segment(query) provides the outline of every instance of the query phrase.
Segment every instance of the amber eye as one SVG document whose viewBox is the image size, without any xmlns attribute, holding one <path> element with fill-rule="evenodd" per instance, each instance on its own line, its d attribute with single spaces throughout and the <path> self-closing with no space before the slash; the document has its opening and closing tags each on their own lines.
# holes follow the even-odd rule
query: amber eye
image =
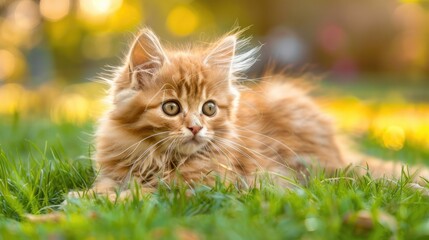
<svg viewBox="0 0 429 240">
<path fill-rule="evenodd" d="M 217 109 L 217 108 L 216 104 L 212 101 L 208 101 L 205 103 L 204 104 L 202 108 L 202 112 L 206 115 L 208 116 L 212 116 L 216 113 Z"/>
<path fill-rule="evenodd" d="M 178 114 L 180 111 L 180 107 L 178 102 L 174 101 L 170 101 L 163 103 L 162 108 L 162 109 L 164 112 L 166 114 L 170 116 L 174 116 Z"/>
</svg>

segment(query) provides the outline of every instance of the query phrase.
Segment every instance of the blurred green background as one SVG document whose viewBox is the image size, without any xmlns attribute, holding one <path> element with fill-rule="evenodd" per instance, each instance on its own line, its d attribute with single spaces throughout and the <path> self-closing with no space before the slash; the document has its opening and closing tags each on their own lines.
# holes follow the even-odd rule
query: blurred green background
<svg viewBox="0 0 429 240">
<path fill-rule="evenodd" d="M 293 75 L 310 73 L 322 78 L 322 96 L 319 100 L 322 106 L 337 117 L 340 127 L 352 133 L 369 134 L 386 147 L 395 151 L 401 149 L 407 141 L 429 149 L 429 31 L 429 1 L 407 0 L 269 0 L 265 1 L 251 0 L 165 0 L 161 1 L 119 0 L 0 0 L 0 115 L 31 117 L 35 115 L 47 117 L 55 123 L 68 122 L 75 124 L 83 124 L 98 117 L 105 107 L 101 101 L 106 87 L 92 81 L 109 72 L 110 66 L 116 66 L 120 64 L 135 33 L 143 26 L 150 26 L 166 44 L 184 44 L 194 41 L 209 41 L 227 32 L 236 26 L 249 27 L 244 36 L 252 36 L 252 46 L 263 45 L 258 62 L 247 75 L 257 77 L 269 62 Z"/>
<path fill-rule="evenodd" d="M 166 41 L 176 43 L 191 40 L 207 40 L 231 30 L 236 23 L 243 27 L 252 26 L 245 35 L 253 35 L 255 44 L 263 43 L 260 60 L 252 71 L 259 72 L 268 61 L 273 61 L 280 67 L 286 66 L 291 70 L 328 73 L 342 81 L 358 81 L 362 75 L 374 74 L 386 76 L 395 76 L 394 81 L 427 81 L 429 49 L 428 33 L 429 13 L 429 1 L 407 0 L 326 0 L 322 1 L 306 0 L 269 0 L 265 1 L 253 0 L 219 0 L 215 1 L 201 0 L 165 0 L 161 1 L 117 0 L 1 0 L 0 8 L 0 82 L 16 82 L 31 86 L 35 86 L 51 81 L 62 83 L 79 82 L 87 81 L 106 64 L 118 64 L 135 32 L 142 26 L 150 26 Z M 390 77 L 379 77 L 371 80 L 385 79 Z"/>
</svg>

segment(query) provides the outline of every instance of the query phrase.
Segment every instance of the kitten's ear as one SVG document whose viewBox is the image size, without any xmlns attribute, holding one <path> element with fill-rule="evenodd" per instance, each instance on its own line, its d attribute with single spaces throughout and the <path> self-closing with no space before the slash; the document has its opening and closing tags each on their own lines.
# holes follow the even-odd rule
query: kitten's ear
<svg viewBox="0 0 429 240">
<path fill-rule="evenodd" d="M 229 72 L 231 69 L 235 53 L 237 38 L 234 36 L 228 36 L 223 39 L 214 47 L 205 59 L 203 64 L 206 64 L 210 66 L 215 66 L 227 69 L 228 69 Z"/>
<path fill-rule="evenodd" d="M 133 87 L 137 87 L 137 85 L 145 84 L 142 81 L 152 78 L 155 73 L 161 68 L 163 64 L 168 63 L 168 59 L 163 49 L 157 36 L 149 29 L 145 28 L 140 33 L 140 34 L 134 42 L 131 48 L 129 55 L 129 68 Z"/>
</svg>

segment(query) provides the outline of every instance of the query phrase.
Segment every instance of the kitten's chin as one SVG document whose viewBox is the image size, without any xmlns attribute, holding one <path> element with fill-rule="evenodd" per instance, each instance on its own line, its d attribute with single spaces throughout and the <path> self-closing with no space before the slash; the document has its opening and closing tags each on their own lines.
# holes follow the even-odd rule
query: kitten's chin
<svg viewBox="0 0 429 240">
<path fill-rule="evenodd" d="M 199 142 L 194 140 L 190 140 L 190 141 L 184 143 L 177 147 L 177 151 L 182 154 L 189 155 L 191 155 L 199 151 L 205 144 L 206 143 Z"/>
</svg>

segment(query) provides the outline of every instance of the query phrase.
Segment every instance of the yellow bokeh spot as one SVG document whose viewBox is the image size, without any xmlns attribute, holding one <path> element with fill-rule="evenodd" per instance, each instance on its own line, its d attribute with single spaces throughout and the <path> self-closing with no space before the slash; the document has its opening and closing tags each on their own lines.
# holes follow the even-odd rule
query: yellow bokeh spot
<svg viewBox="0 0 429 240">
<path fill-rule="evenodd" d="M 133 29 L 137 27 L 141 24 L 143 17 L 143 11 L 142 11 L 137 7 L 128 3 L 125 3 L 111 16 L 110 21 L 110 26 L 113 31 L 122 31 L 126 29 L 132 30 Z"/>
<path fill-rule="evenodd" d="M 393 125 L 388 127 L 382 132 L 381 139 L 384 146 L 389 149 L 396 150 L 396 151 L 402 149 L 404 145 L 405 139 L 405 133 L 404 129 L 398 126 Z"/>
<path fill-rule="evenodd" d="M 69 13 L 71 4 L 70 0 L 41 0 L 40 3 L 40 12 L 43 17 L 51 21 L 57 21 L 63 18 Z"/>
<path fill-rule="evenodd" d="M 17 68 L 17 60 L 14 54 L 11 52 L 5 49 L 0 49 L 0 80 L 3 80 L 8 78 L 12 76 L 16 70 Z"/>
<path fill-rule="evenodd" d="M 51 118 L 55 123 L 68 122 L 78 124 L 84 123 L 90 119 L 90 105 L 87 99 L 79 94 L 72 93 L 70 94 L 65 94 L 60 97 L 56 102 L 53 107 L 51 114 Z"/>
<path fill-rule="evenodd" d="M 179 6 L 175 8 L 168 15 L 166 24 L 169 31 L 174 34 L 178 36 L 186 36 L 192 33 L 197 28 L 199 20 L 199 18 L 195 11 L 185 6 Z"/>
<path fill-rule="evenodd" d="M 13 114 L 24 109 L 21 108 L 23 102 L 25 102 L 26 98 L 25 98 L 27 95 L 25 90 L 21 85 L 13 83 L 10 83 L 5 85 L 0 88 L 0 114 Z"/>
</svg>

